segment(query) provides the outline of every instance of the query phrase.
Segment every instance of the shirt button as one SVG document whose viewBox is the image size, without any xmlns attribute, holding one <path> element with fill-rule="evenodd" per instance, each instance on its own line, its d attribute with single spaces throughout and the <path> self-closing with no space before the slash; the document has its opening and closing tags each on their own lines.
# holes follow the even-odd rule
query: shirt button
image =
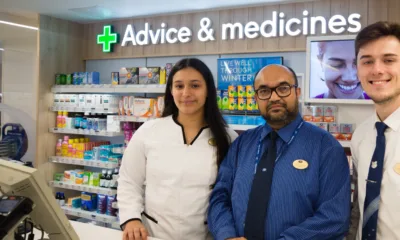
<svg viewBox="0 0 400 240">
<path fill-rule="evenodd" d="M 262 171 L 265 172 L 268 170 L 265 168 L 263 168 Z"/>
</svg>

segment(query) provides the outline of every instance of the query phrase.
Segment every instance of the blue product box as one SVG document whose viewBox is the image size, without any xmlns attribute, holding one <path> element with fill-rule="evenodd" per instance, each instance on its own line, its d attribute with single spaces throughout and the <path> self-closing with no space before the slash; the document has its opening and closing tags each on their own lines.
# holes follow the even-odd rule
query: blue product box
<svg viewBox="0 0 400 240">
<path fill-rule="evenodd" d="M 81 199 L 81 209 L 87 211 L 95 211 L 97 208 L 97 195 L 92 193 L 84 192 L 82 192 Z"/>
</svg>

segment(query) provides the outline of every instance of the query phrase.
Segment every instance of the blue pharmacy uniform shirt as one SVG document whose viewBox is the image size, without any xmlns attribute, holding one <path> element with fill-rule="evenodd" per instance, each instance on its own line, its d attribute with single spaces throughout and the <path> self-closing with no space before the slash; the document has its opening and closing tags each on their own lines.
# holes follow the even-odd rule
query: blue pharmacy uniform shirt
<svg viewBox="0 0 400 240">
<path fill-rule="evenodd" d="M 302 115 L 298 114 L 297 118 L 288 125 L 278 131 L 277 150 L 277 155 L 281 154 L 275 165 L 268 212 L 265 227 L 265 240 L 287 239 L 306 240 L 343 239 L 349 228 L 351 194 L 349 164 L 343 148 L 337 140 L 328 132 L 302 120 Z M 215 187 L 211 195 L 208 216 L 208 224 L 211 232 L 216 240 L 224 240 L 228 238 L 244 236 L 244 226 L 248 202 L 255 170 L 255 162 L 257 149 L 260 139 L 262 140 L 260 157 L 266 149 L 269 139 L 268 134 L 273 130 L 266 124 L 253 129 L 249 130 L 239 136 L 231 146 L 227 155 L 220 167 Z M 307 169 L 298 169 L 293 166 L 294 160 L 305 160 L 308 164 Z M 289 146 L 288 143 L 293 136 L 297 128 L 298 130 Z"/>
</svg>

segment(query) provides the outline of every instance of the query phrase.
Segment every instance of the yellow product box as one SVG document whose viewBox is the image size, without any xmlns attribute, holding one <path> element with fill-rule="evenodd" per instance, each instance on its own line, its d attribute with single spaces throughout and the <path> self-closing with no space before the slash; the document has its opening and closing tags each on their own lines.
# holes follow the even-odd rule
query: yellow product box
<svg viewBox="0 0 400 240">
<path fill-rule="evenodd" d="M 247 98 L 254 97 L 255 95 L 254 87 L 251 85 L 246 85 L 246 96 Z"/>
<path fill-rule="evenodd" d="M 243 111 L 247 109 L 247 99 L 242 97 L 239 97 L 238 100 L 238 110 Z"/>
<path fill-rule="evenodd" d="M 150 98 L 135 98 L 134 101 L 134 109 L 133 116 L 138 117 L 151 117 L 153 116 L 154 108 L 154 104 L 155 100 Z"/>
<path fill-rule="evenodd" d="M 246 110 L 249 111 L 257 110 L 256 106 L 256 102 L 254 98 L 247 98 L 247 101 L 246 106 L 247 106 Z"/>
<path fill-rule="evenodd" d="M 160 70 L 160 80 L 159 84 L 166 84 L 167 79 L 166 78 L 166 71 L 165 67 L 162 67 Z"/>
<path fill-rule="evenodd" d="M 228 97 L 231 98 L 236 97 L 238 96 L 237 87 L 233 85 L 229 85 L 231 86 L 228 86 Z"/>
<path fill-rule="evenodd" d="M 229 98 L 229 103 L 228 110 L 234 111 L 232 110 L 238 110 L 238 99 L 236 98 Z"/>
<path fill-rule="evenodd" d="M 245 88 L 243 85 L 239 85 L 238 87 L 237 85 L 237 96 L 240 98 L 246 97 L 246 93 Z"/>
</svg>

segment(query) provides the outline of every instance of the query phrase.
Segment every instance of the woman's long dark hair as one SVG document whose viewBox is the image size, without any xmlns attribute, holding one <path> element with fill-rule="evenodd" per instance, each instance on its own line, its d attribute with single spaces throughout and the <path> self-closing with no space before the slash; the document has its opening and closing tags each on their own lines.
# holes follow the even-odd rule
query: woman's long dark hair
<svg viewBox="0 0 400 240">
<path fill-rule="evenodd" d="M 221 114 L 218 108 L 216 93 L 216 89 L 213 76 L 210 70 L 201 60 L 194 58 L 185 58 L 176 63 L 168 77 L 166 86 L 165 99 L 165 106 L 162 117 L 166 117 L 171 115 L 178 116 L 178 109 L 175 103 L 171 92 L 174 75 L 180 70 L 188 68 L 192 68 L 198 71 L 202 75 L 205 80 L 207 89 L 207 96 L 204 108 L 204 114 L 205 120 L 209 127 L 216 141 L 217 151 L 217 165 L 219 167 L 229 148 L 230 142 L 230 138 L 226 129 L 226 123 Z"/>
</svg>

